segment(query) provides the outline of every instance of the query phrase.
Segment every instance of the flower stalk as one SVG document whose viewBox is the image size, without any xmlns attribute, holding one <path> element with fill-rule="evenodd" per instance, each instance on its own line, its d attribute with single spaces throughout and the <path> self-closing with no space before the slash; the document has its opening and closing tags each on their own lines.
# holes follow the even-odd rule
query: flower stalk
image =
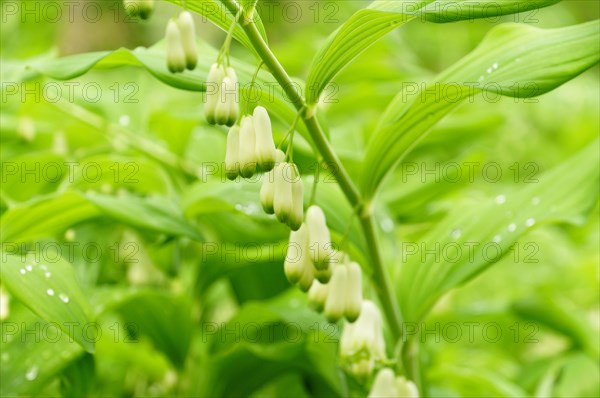
<svg viewBox="0 0 600 398">
<path fill-rule="evenodd" d="M 373 272 L 373 280 L 379 300 L 394 338 L 397 342 L 401 337 L 401 314 L 388 276 L 383 263 L 375 233 L 374 218 L 369 206 L 365 206 L 363 199 L 334 150 L 328 141 L 316 117 L 316 108 L 307 106 L 306 102 L 279 61 L 273 53 L 261 35 L 253 20 L 244 19 L 242 27 L 257 53 L 262 61 L 285 92 L 287 96 L 298 111 L 309 133 L 324 161 L 329 164 L 333 165 L 333 174 L 347 199 L 353 208 L 357 209 L 360 216 L 362 229 L 364 233 L 372 262 Z M 222 0 L 226 8 L 234 15 L 238 15 L 241 7 L 233 0 Z"/>
</svg>

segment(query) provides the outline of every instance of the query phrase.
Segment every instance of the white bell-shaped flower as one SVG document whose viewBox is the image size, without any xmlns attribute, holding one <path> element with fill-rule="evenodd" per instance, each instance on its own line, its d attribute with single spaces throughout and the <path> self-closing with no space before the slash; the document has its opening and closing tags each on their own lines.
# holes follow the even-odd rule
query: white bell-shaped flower
<svg viewBox="0 0 600 398">
<path fill-rule="evenodd" d="M 308 297 L 309 303 L 314 309 L 320 312 L 324 309 L 328 294 L 329 290 L 329 284 L 320 283 L 319 281 L 314 281 L 308 293 Z"/>
<path fill-rule="evenodd" d="M 240 174 L 245 178 L 250 178 L 255 174 L 257 165 L 256 158 L 256 153 L 255 149 L 256 145 L 256 137 L 252 116 L 244 116 L 241 121 L 240 134 Z"/>
<path fill-rule="evenodd" d="M 177 23 L 175 19 L 170 19 L 167 24 L 166 33 L 166 49 L 167 65 L 170 72 L 174 73 L 183 72 L 186 66 L 185 55 L 180 33 Z"/>
<path fill-rule="evenodd" d="M 322 283 L 328 283 L 330 280 L 332 276 L 332 271 L 333 267 L 330 266 L 324 269 L 316 269 L 315 267 L 314 273 L 315 279 Z"/>
<path fill-rule="evenodd" d="M 207 78 L 206 85 L 206 94 L 205 115 L 209 124 L 216 124 L 216 109 L 219 99 L 220 87 L 226 72 L 225 67 L 216 63 L 212 65 Z"/>
<path fill-rule="evenodd" d="M 349 323 L 345 324 L 340 340 L 340 357 L 344 360 L 351 363 L 363 358 L 378 360 L 384 360 L 386 356 L 385 351 L 385 342 L 383 334 L 383 322 L 381 314 L 378 308 L 372 301 L 364 300 L 362 306 L 358 319 L 353 323 Z"/>
<path fill-rule="evenodd" d="M 382 368 L 377 374 L 375 378 L 369 394 L 367 398 L 399 398 L 395 380 L 395 375 L 392 369 L 388 368 Z"/>
<path fill-rule="evenodd" d="M 291 181 L 291 176 L 293 176 L 293 169 L 291 163 L 284 162 L 277 165 L 274 170 L 274 183 L 275 187 L 274 192 L 274 200 L 273 205 L 276 217 L 281 222 L 287 224 L 293 210 L 293 193 Z M 306 228 L 306 233 L 308 238 L 308 228 Z M 307 258 L 311 258 L 307 252 Z"/>
<path fill-rule="evenodd" d="M 419 398 L 419 393 L 418 389 L 415 384 L 411 381 L 401 376 L 396 378 L 396 387 L 398 392 L 398 396 L 404 398 Z"/>
<path fill-rule="evenodd" d="M 325 215 L 322 209 L 316 205 L 312 205 L 307 209 L 306 216 L 306 220 L 309 230 L 310 245 L 311 251 L 311 256 L 314 264 L 317 269 L 322 269 L 328 267 L 332 253 L 332 247 L 329 229 L 327 228 Z"/>
<path fill-rule="evenodd" d="M 356 321 L 360 314 L 363 302 L 362 287 L 362 268 L 355 262 L 351 262 L 347 265 L 348 269 L 348 282 L 346 292 L 346 304 L 345 313 L 346 319 L 350 322 Z"/>
<path fill-rule="evenodd" d="M 181 37 L 182 45 L 184 50 L 187 69 L 192 70 L 196 67 L 198 60 L 198 54 L 196 42 L 196 33 L 195 24 L 191 13 L 187 11 L 180 12 L 180 14 L 177 21 Z"/>
<path fill-rule="evenodd" d="M 293 168 L 293 180 L 291 181 L 292 189 L 292 211 L 290 215 L 288 223 L 289 227 L 293 230 L 297 230 L 303 222 L 304 216 L 304 189 L 302 180 L 297 167 L 294 163 Z"/>
<path fill-rule="evenodd" d="M 264 175 L 260 193 L 260 200 L 264 211 L 268 214 L 274 214 L 274 210 L 273 206 L 274 198 L 275 187 L 274 180 L 274 169 Z M 276 150 L 276 164 L 282 163 L 285 159 L 285 154 L 280 150 Z"/>
<path fill-rule="evenodd" d="M 296 284 L 301 280 L 305 273 L 305 269 L 312 267 L 311 262 L 306 250 L 308 242 L 308 232 L 306 226 L 301 226 L 298 231 L 292 231 L 290 234 L 289 242 L 284 263 L 284 271 L 289 283 Z"/>
<path fill-rule="evenodd" d="M 311 262 L 309 257 L 305 256 L 307 260 L 303 262 L 303 272 L 301 277 L 298 283 L 298 287 L 304 292 L 308 292 L 313 284 L 314 282 L 314 269 Z"/>
<path fill-rule="evenodd" d="M 225 166 L 226 174 L 227 178 L 231 180 L 235 180 L 240 173 L 240 126 L 235 125 L 229 129 L 227 139 L 227 143 L 225 159 Z"/>
<path fill-rule="evenodd" d="M 230 79 L 226 83 L 224 78 L 224 88 L 225 98 L 228 102 L 229 112 L 229 120 L 225 124 L 229 126 L 233 125 L 238 119 L 240 114 L 239 103 L 239 95 L 238 88 L 239 84 L 237 75 L 234 69 L 229 66 L 226 70 L 226 76 Z"/>
<path fill-rule="evenodd" d="M 346 295 L 345 292 L 348 276 L 347 267 L 343 266 L 334 266 L 331 279 L 329 283 L 330 288 L 324 311 L 326 317 L 328 321 L 333 323 L 336 322 L 344 316 L 345 310 Z"/>
<path fill-rule="evenodd" d="M 254 109 L 253 115 L 254 117 L 254 126 L 256 133 L 256 153 L 258 162 L 264 171 L 269 171 L 273 168 L 276 161 L 276 148 L 274 143 L 271 122 L 267 111 L 263 106 L 259 106 Z"/>
</svg>

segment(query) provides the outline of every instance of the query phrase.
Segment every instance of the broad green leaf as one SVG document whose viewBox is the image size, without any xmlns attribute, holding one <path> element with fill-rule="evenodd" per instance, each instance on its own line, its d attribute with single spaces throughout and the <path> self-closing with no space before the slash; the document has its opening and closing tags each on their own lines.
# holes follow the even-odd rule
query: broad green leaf
<svg viewBox="0 0 600 398">
<path fill-rule="evenodd" d="M 38 198 L 29 202 L 23 203 L 8 209 L 0 219 L 0 233 L 4 245 L 3 250 L 12 250 L 8 245 L 49 237 L 57 233 L 62 233 L 69 227 L 75 224 L 98 216 L 100 212 L 82 196 L 73 192 L 66 192 L 62 194 Z"/>
<path fill-rule="evenodd" d="M 593 22 L 557 29 L 542 29 L 520 24 L 504 24 L 493 29 L 475 50 L 440 75 L 424 89 L 410 95 L 402 91 L 387 109 L 377 130 L 368 146 L 365 161 L 368 166 L 360 180 L 361 189 L 366 197 L 373 197 L 384 178 L 425 135 L 431 127 L 465 100 L 481 92 L 520 98 L 527 98 L 541 95 L 567 82 L 597 63 L 600 58 L 599 23 Z"/>
<path fill-rule="evenodd" d="M 88 353 L 87 353 L 71 363 L 62 373 L 60 382 L 62 395 L 67 397 L 70 396 L 85 397 L 89 396 L 90 391 L 94 385 L 95 373 L 95 367 L 94 356 Z"/>
<path fill-rule="evenodd" d="M 88 200 L 99 208 L 101 212 L 113 218 L 131 225 L 145 229 L 177 236 L 185 236 L 195 239 L 200 240 L 201 236 L 198 230 L 186 220 L 184 218 L 175 204 L 168 200 L 162 197 L 154 196 L 143 198 L 131 195 L 117 197 L 92 192 L 85 195 Z"/>
<path fill-rule="evenodd" d="M 491 20 L 496 21 L 498 16 L 529 12 L 533 10 L 549 6 L 560 2 L 562 0 L 486 0 L 482 1 L 448 0 L 434 1 L 419 9 L 416 13 L 424 20 L 437 23 L 442 23 L 453 22 L 483 18 L 495 18 Z M 527 22 L 528 15 L 526 13 L 523 19 Z"/>
<path fill-rule="evenodd" d="M 539 182 L 523 187 L 516 187 L 504 192 L 494 199 L 459 206 L 427 233 L 420 242 L 405 242 L 397 292 L 405 321 L 419 321 L 443 294 L 475 277 L 496 262 L 510 251 L 515 242 L 530 229 L 541 224 L 566 222 L 581 223 L 596 201 L 599 186 L 597 164 L 597 149 L 598 141 L 594 141 L 586 148 L 560 165 L 540 175 Z M 426 249 L 435 253 L 426 254 Z M 523 253 L 528 248 L 522 247 Z"/>
<path fill-rule="evenodd" d="M 3 251 L 2 256 L 0 273 L 3 285 L 5 285 L 11 294 L 46 321 L 51 323 L 77 342 L 88 352 L 94 353 L 94 339 L 85 333 L 91 323 L 89 306 L 84 293 L 77 282 L 72 266 L 63 259 L 51 262 L 45 261 L 40 261 L 40 255 L 32 255 L 24 256 L 7 254 Z"/>
<path fill-rule="evenodd" d="M 182 368 L 186 361 L 192 333 L 191 302 L 185 297 L 176 297 L 168 293 L 149 291 L 141 291 L 131 295 L 125 300 L 117 304 L 118 312 L 123 316 L 124 320 L 132 325 L 132 330 L 136 334 L 149 336 L 157 349 L 163 352 L 177 367 Z"/>
<path fill-rule="evenodd" d="M 85 353 L 81 346 L 60 330 L 56 331 L 55 325 L 40 321 L 38 317 L 28 312 L 27 316 L 21 316 L 11 321 L 2 323 L 2 363 L 0 367 L 0 395 L 4 397 L 22 395 L 32 396 L 47 386 L 67 366 Z"/>
<path fill-rule="evenodd" d="M 248 396 L 274 378 L 286 373 L 295 372 L 301 373 L 311 387 L 311 396 L 344 396 L 341 377 L 336 368 L 337 337 L 332 335 L 336 328 L 327 328 L 328 333 L 324 333 L 319 326 L 323 318 L 304 306 L 302 310 L 296 307 L 301 295 L 295 292 L 267 302 L 246 304 L 236 316 L 224 325 L 204 324 L 204 333 L 212 353 L 209 362 L 205 364 L 200 381 L 199 396 L 223 397 L 238 396 Z M 244 377 L 249 371 L 254 375 L 250 378 Z"/>
<path fill-rule="evenodd" d="M 480 18 L 487 18 L 516 13 L 543 7 L 556 3 L 561 0 L 531 1 L 527 0 L 511 1 L 503 1 L 488 0 L 473 2 L 446 0 L 431 1 L 379 0 L 371 3 L 368 8 L 359 10 L 328 38 L 327 42 L 317 54 L 313 61 L 307 81 L 307 103 L 312 104 L 318 102 L 320 95 L 337 74 L 348 64 L 378 40 L 396 28 L 418 17 L 430 22 L 450 22 Z"/>
<path fill-rule="evenodd" d="M 513 309 L 520 317 L 540 323 L 570 338 L 575 348 L 583 350 L 593 359 L 597 358 L 600 354 L 600 349 L 598 341 L 598 335 L 586 317 L 585 312 L 580 311 L 576 306 L 568 302 L 565 298 L 553 296 L 548 296 L 541 299 L 521 301 L 514 304 Z"/>
<path fill-rule="evenodd" d="M 27 67 L 31 70 L 29 79 L 35 78 L 37 74 L 60 80 L 69 80 L 82 76 L 94 68 L 113 68 L 130 66 L 137 67 L 142 67 L 159 80 L 166 84 L 179 89 L 198 92 L 206 92 L 206 78 L 212 64 L 216 58 L 217 53 L 213 48 L 201 43 L 198 51 L 206 55 L 201 57 L 195 70 L 176 74 L 169 72 L 166 65 L 165 51 L 163 47 L 164 42 L 150 48 L 138 48 L 131 50 L 123 48 L 113 51 L 78 54 L 56 59 L 45 59 L 34 62 Z M 295 120 L 297 112 L 290 102 L 284 95 L 282 90 L 273 88 L 274 80 L 267 72 L 261 71 L 258 75 L 254 87 L 249 84 L 256 70 L 256 66 L 243 61 L 232 58 L 232 65 L 236 70 L 240 79 L 241 98 L 245 101 L 253 100 L 253 104 L 265 106 L 269 111 L 287 125 L 291 125 Z M 297 125 L 298 131 L 310 144 L 312 142 L 305 126 L 301 123 Z M 86 115 L 83 119 L 89 118 L 89 111 L 82 108 L 81 112 L 70 112 L 78 117 L 82 111 Z M 66 108 L 75 108 L 75 103 L 57 104 Z M 298 81 L 299 86 L 303 83 Z"/>
</svg>

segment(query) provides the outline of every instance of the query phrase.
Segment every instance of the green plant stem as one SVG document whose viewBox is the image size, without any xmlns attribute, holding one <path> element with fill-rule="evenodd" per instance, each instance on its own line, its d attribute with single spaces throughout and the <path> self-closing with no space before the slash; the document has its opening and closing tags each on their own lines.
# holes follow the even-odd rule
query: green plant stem
<svg viewBox="0 0 600 398">
<path fill-rule="evenodd" d="M 401 314 L 388 276 L 383 264 L 374 228 L 374 218 L 369 206 L 366 207 L 360 194 L 334 150 L 328 141 L 315 115 L 315 110 L 307 107 L 305 100 L 299 92 L 288 74 L 270 49 L 253 21 L 245 19 L 241 25 L 257 53 L 284 91 L 299 112 L 303 110 L 302 119 L 324 160 L 333 170 L 333 174 L 340 187 L 353 208 L 358 209 L 362 227 L 373 264 L 373 281 L 383 310 L 395 340 L 399 340 L 401 336 Z M 223 0 L 223 3 L 232 14 L 237 15 L 239 8 L 238 4 L 232 0 Z"/>
</svg>

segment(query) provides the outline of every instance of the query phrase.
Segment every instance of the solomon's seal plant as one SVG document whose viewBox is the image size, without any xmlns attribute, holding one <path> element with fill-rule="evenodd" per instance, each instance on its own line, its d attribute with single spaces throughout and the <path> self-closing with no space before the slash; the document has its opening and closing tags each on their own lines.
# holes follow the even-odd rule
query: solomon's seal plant
<svg viewBox="0 0 600 398">
<path fill-rule="evenodd" d="M 600 27 L 587 3 L 581 10 L 569 2 L 535 13 L 560 1 L 420 1 L 318 2 L 302 9 L 316 13 L 293 26 L 270 13 L 272 2 L 256 0 L 124 0 L 119 9 L 137 23 L 114 32 L 115 52 L 85 46 L 80 54 L 54 59 L 50 49 L 24 61 L 36 51 L 23 31 L 3 43 L 3 52 L 17 54 L 3 65 L 2 155 L 0 309 L 3 336 L 0 375 L 1 396 L 387 397 L 504 396 L 508 397 L 597 396 L 600 386 L 598 331 L 589 322 L 597 316 L 597 243 L 598 141 L 597 76 L 583 73 L 596 66 L 600 57 Z M 76 79 L 85 73 L 104 84 L 111 78 L 110 98 L 57 99 L 18 93 L 22 86 Z M 68 258 L 63 252 L 49 259 L 30 245 L 49 242 L 56 245 L 80 243 L 87 249 Z M 144 33 L 156 27 L 160 42 L 148 48 L 120 43 L 130 28 Z M 85 174 L 51 179 L 48 164 L 64 173 L 74 164 L 84 164 Z M 61 332 L 55 340 L 31 341 L 26 337 L 41 327 Z M 89 246 L 111 253 L 91 262 Z M 447 174 L 448 164 L 459 165 L 455 178 Z M 534 15 L 541 23 L 516 23 Z M 89 46 L 88 37 L 68 45 Z M 472 178 L 477 165 L 484 170 L 481 178 Z M 31 172 L 46 178 L 28 181 Z M 13 13 L 10 1 L 2 15 Z M 323 17 L 330 8 L 341 12 Z"/>
</svg>

